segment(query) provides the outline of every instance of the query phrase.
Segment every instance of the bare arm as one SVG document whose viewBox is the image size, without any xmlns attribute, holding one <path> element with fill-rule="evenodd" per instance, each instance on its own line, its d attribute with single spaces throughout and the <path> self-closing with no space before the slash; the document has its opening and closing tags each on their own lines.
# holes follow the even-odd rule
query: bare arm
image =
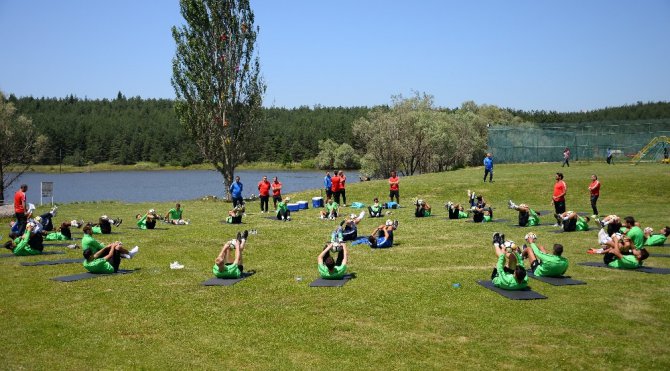
<svg viewBox="0 0 670 371">
<path fill-rule="evenodd" d="M 326 254 L 331 247 L 331 244 L 329 243 L 320 254 L 317 259 L 317 263 L 319 264 L 323 264 L 323 259 Z"/>
<path fill-rule="evenodd" d="M 343 252 L 343 256 L 342 265 L 346 265 L 348 260 L 348 249 L 345 243 L 340 246 L 342 246 Z"/>
</svg>

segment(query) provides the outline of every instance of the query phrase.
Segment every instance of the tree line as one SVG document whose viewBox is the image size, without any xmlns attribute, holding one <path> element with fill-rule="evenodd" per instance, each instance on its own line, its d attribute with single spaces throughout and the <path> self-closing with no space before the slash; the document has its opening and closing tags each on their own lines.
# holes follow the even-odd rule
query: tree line
<svg viewBox="0 0 670 371">
<path fill-rule="evenodd" d="M 335 161 L 334 156 L 338 146 L 346 143 L 355 153 L 345 147 L 339 151 L 344 157 L 339 160 L 352 166 L 361 165 L 372 166 L 372 172 L 386 173 L 386 169 L 375 170 L 374 166 L 398 166 L 408 172 L 442 170 L 449 167 L 478 163 L 486 145 L 486 126 L 491 125 L 529 125 L 549 123 L 564 123 L 593 122 L 608 120 L 632 120 L 670 118 L 670 102 L 640 103 L 586 112 L 523 111 L 465 102 L 459 107 L 451 109 L 435 107 L 430 96 L 418 96 L 408 98 L 394 97 L 391 105 L 372 107 L 325 107 L 321 106 L 289 108 L 271 107 L 262 109 L 262 120 L 254 136 L 245 139 L 246 161 L 291 162 L 305 162 L 311 166 L 327 166 Z M 3 100 L 12 104 L 20 115 L 32 120 L 37 134 L 46 138 L 38 157 L 24 159 L 43 164 L 63 164 L 81 165 L 104 162 L 119 164 L 131 164 L 144 161 L 181 166 L 203 163 L 203 157 L 176 117 L 173 100 L 159 99 L 126 98 L 120 91 L 115 99 L 82 99 L 72 95 L 62 98 L 44 98 L 5 96 Z M 402 164 L 383 165 L 369 152 L 397 146 L 410 150 L 412 144 L 417 146 Z M 394 129 L 380 127 L 364 129 L 373 120 L 387 121 L 393 124 Z M 422 131 L 435 129 L 431 124 L 441 120 L 451 123 L 442 125 L 443 132 Z M 402 135 L 403 141 L 395 141 L 384 136 L 394 130 Z M 455 149 L 462 147 L 476 148 L 474 154 Z M 425 139 L 440 145 L 435 147 L 427 146 Z M 420 151 L 430 149 L 430 160 Z M 318 157 L 324 147 L 330 152 Z"/>
</svg>

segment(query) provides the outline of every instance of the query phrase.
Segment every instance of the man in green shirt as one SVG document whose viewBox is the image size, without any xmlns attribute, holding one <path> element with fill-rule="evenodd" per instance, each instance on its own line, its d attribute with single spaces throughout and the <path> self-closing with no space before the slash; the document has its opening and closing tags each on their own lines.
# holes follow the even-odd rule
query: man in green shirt
<svg viewBox="0 0 670 371">
<path fill-rule="evenodd" d="M 563 250 L 563 246 L 559 244 L 554 244 L 553 249 L 553 254 L 549 254 L 543 246 L 536 246 L 537 235 L 532 232 L 525 235 L 525 239 L 531 248 L 525 248 L 523 252 L 523 256 L 529 259 L 531 265 L 531 269 L 536 276 L 555 277 L 561 276 L 567 271 L 569 263 L 565 257 L 562 257 Z"/>
<path fill-rule="evenodd" d="M 557 221 L 562 225 L 564 232 L 585 231 L 589 230 L 588 222 L 590 221 L 590 217 L 587 216 L 583 217 L 579 216 L 576 212 L 572 211 L 567 211 L 562 214 L 556 214 Z"/>
<path fill-rule="evenodd" d="M 246 230 L 240 234 L 238 231 L 236 239 L 226 242 L 216 259 L 212 269 L 213 274 L 218 278 L 231 279 L 240 278 L 243 271 L 243 258 L 242 256 L 248 235 L 248 231 Z M 230 249 L 235 249 L 235 256 L 232 260 Z"/>
<path fill-rule="evenodd" d="M 627 229 L 625 233 L 631 240 L 635 247 L 635 249 L 643 249 L 644 243 L 644 233 L 640 227 L 636 223 L 634 217 L 629 216 L 624 218 L 623 227 Z"/>
<path fill-rule="evenodd" d="M 289 221 L 291 220 L 290 211 L 288 208 L 288 203 L 290 200 L 289 196 L 283 199 L 279 196 L 278 201 L 276 207 L 276 217 L 278 220 Z"/>
<path fill-rule="evenodd" d="M 328 219 L 332 220 L 338 217 L 338 213 L 339 207 L 338 203 L 329 198 L 326 202 L 325 206 L 325 210 L 320 211 L 320 218 L 323 219 Z"/>
<path fill-rule="evenodd" d="M 453 202 L 449 201 L 445 204 L 445 206 L 448 210 L 449 215 L 449 219 L 465 219 L 469 217 L 469 212 L 465 210 L 465 209 L 462 205 L 458 203 L 454 204 Z"/>
<path fill-rule="evenodd" d="M 148 229 L 154 229 L 156 224 L 156 220 L 161 218 L 155 214 L 155 209 L 150 209 L 147 213 L 143 215 L 139 214 L 136 215 L 137 222 L 136 223 L 139 229 L 145 230 Z"/>
<path fill-rule="evenodd" d="M 513 246 L 505 247 L 504 235 L 496 232 L 493 237 L 493 245 L 498 258 L 496 266 L 493 271 L 491 277 L 493 284 L 497 287 L 507 290 L 521 290 L 527 287 L 528 278 L 524 267 L 518 255 L 513 250 Z"/>
<path fill-rule="evenodd" d="M 32 223 L 28 223 L 25 231 L 23 235 L 19 237 L 14 240 L 10 240 L 5 243 L 4 247 L 10 250 L 14 255 L 19 256 L 39 255 L 43 252 L 36 248 L 31 247 L 29 242 L 34 225 Z"/>
<path fill-rule="evenodd" d="M 123 247 L 121 242 L 117 241 L 104 248 L 94 252 L 92 248 L 88 248 L 83 251 L 83 255 L 85 259 L 83 263 L 84 268 L 91 273 L 98 274 L 109 274 L 117 272 L 119 267 L 120 263 L 122 257 L 130 259 L 139 252 L 139 247 L 135 246 L 132 250 L 128 251 Z"/>
<path fill-rule="evenodd" d="M 516 205 L 512 200 L 508 200 L 508 207 L 519 212 L 518 221 L 518 225 L 523 227 L 536 226 L 540 224 L 540 220 L 539 216 L 540 214 L 535 211 L 526 204 Z"/>
<path fill-rule="evenodd" d="M 348 250 L 346 244 L 342 243 L 329 243 L 324 246 L 324 250 L 320 254 L 317 259 L 319 273 L 322 279 L 342 279 L 347 269 Z M 330 254 L 331 249 L 338 254 L 337 260 L 334 260 Z"/>
<path fill-rule="evenodd" d="M 644 245 L 647 246 L 661 246 L 665 244 L 667 238 L 670 234 L 670 226 L 666 226 L 660 230 L 660 234 L 653 234 L 653 229 L 649 228 L 645 228 L 644 233 L 645 240 Z"/>
<path fill-rule="evenodd" d="M 377 197 L 375 197 L 372 205 L 368 207 L 368 212 L 369 210 L 370 217 L 382 217 L 382 212 L 383 208 L 379 201 Z"/>
<path fill-rule="evenodd" d="M 177 203 L 174 208 L 170 209 L 167 214 L 167 222 L 172 224 L 179 225 L 188 225 L 189 221 L 183 219 L 183 210 L 180 205 L 181 204 Z"/>
<path fill-rule="evenodd" d="M 649 254 L 645 249 L 635 249 L 632 241 L 629 237 L 624 235 L 621 240 L 622 247 L 618 248 L 607 248 L 604 252 L 605 254 L 603 259 L 604 263 L 613 268 L 626 269 L 635 269 L 642 266 L 643 261 L 648 258 Z M 621 250 L 626 250 L 632 252 L 628 254 L 623 254 Z"/>
<path fill-rule="evenodd" d="M 427 217 L 431 215 L 432 207 L 424 200 L 419 199 L 415 204 L 416 207 L 415 214 L 416 217 Z"/>
</svg>

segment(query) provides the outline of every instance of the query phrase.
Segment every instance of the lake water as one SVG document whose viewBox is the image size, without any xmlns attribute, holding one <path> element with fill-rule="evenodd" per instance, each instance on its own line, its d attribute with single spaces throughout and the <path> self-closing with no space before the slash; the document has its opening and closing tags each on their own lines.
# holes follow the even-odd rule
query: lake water
<svg viewBox="0 0 670 371">
<path fill-rule="evenodd" d="M 222 199 L 225 195 L 222 175 L 216 171 L 206 170 L 182 170 L 178 171 L 127 171 L 76 173 L 26 173 L 5 192 L 6 203 L 12 203 L 14 194 L 21 184 L 27 184 L 29 188 L 27 195 L 28 202 L 40 205 L 40 182 L 53 182 L 54 194 L 54 202 L 58 204 L 82 201 L 92 201 L 113 200 L 125 202 L 158 202 L 196 199 L 209 195 L 214 195 Z M 275 175 L 282 184 L 282 195 L 309 189 L 321 190 L 325 171 L 313 171 L 237 170 L 236 175 L 240 177 L 244 187 L 243 196 L 247 197 L 252 194 L 258 194 L 257 184 L 265 174 L 270 182 Z M 355 171 L 347 171 L 347 184 L 359 182 L 359 173 Z M 50 199 L 45 198 L 43 203 L 49 203 Z"/>
</svg>

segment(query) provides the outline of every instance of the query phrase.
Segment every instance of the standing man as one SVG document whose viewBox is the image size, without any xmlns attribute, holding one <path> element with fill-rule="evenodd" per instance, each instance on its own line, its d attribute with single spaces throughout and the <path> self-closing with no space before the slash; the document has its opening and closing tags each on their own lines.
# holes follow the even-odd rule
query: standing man
<svg viewBox="0 0 670 371">
<path fill-rule="evenodd" d="M 328 172 L 327 170 L 326 175 L 324 178 L 324 186 L 326 195 L 326 199 L 328 199 L 332 197 L 332 191 L 331 186 L 332 188 L 331 176 L 329 170 Z"/>
<path fill-rule="evenodd" d="M 564 151 L 563 152 L 564 160 L 562 166 L 563 168 L 566 164 L 569 168 L 570 151 L 568 147 L 565 147 Z"/>
<path fill-rule="evenodd" d="M 270 182 L 268 181 L 267 176 L 263 176 L 262 180 L 258 184 L 258 188 L 260 201 L 261 213 L 268 213 L 269 198 L 269 194 L 271 186 Z"/>
<path fill-rule="evenodd" d="M 243 185 L 240 181 L 240 177 L 236 176 L 234 181 L 230 186 L 229 191 L 231 192 L 231 196 L 233 204 L 233 207 L 240 205 L 242 205 L 243 201 L 242 193 L 243 191 Z"/>
<path fill-rule="evenodd" d="M 591 217 L 595 218 L 599 215 L 596 204 L 599 197 L 599 193 L 601 184 L 600 183 L 597 177 L 594 173 L 591 177 L 592 182 L 590 184 L 588 188 L 590 193 L 590 197 L 591 205 L 594 215 Z"/>
<path fill-rule="evenodd" d="M 611 148 L 607 148 L 607 164 L 613 164 L 612 160 L 613 156 L 613 152 L 612 152 Z"/>
<path fill-rule="evenodd" d="M 399 205 L 399 179 L 397 175 L 396 171 L 391 171 L 390 177 L 389 179 L 390 191 L 389 195 L 390 201 L 393 201 L 394 195 L 396 199 L 396 201 Z"/>
<path fill-rule="evenodd" d="M 333 171 L 335 172 L 331 178 L 331 190 L 333 194 L 333 197 L 336 203 L 339 205 L 340 201 L 340 184 L 341 180 L 339 176 L 337 171 Z"/>
<path fill-rule="evenodd" d="M 558 172 L 560 173 L 556 173 L 556 182 L 554 186 L 553 194 L 552 199 L 552 203 L 554 206 L 556 214 L 561 215 L 566 211 L 565 202 L 565 197 L 567 190 L 567 186 L 563 179 L 563 173 Z M 558 224 L 554 225 L 558 227 Z"/>
<path fill-rule="evenodd" d="M 24 234 L 26 228 L 27 220 L 27 209 L 26 196 L 25 192 L 27 192 L 28 188 L 27 184 L 22 184 L 19 189 L 14 196 L 14 208 L 18 226 L 18 235 L 20 236 Z"/>
<path fill-rule="evenodd" d="M 342 170 L 341 169 L 338 173 L 338 177 L 340 178 L 340 195 L 342 199 L 342 206 L 344 207 L 348 206 L 346 204 L 346 176 Z"/>
<path fill-rule="evenodd" d="M 486 178 L 488 174 L 490 174 L 489 178 L 489 182 L 492 182 L 493 172 L 493 164 L 492 155 L 491 153 L 487 153 L 485 158 L 483 162 L 485 168 L 484 177 L 484 182 L 486 182 Z"/>
<path fill-rule="evenodd" d="M 281 201 L 282 199 L 281 192 L 282 184 L 283 183 L 279 182 L 278 177 L 274 176 L 272 184 L 271 182 L 271 189 L 273 193 L 273 205 L 276 212 L 277 208 L 277 203 Z"/>
</svg>

